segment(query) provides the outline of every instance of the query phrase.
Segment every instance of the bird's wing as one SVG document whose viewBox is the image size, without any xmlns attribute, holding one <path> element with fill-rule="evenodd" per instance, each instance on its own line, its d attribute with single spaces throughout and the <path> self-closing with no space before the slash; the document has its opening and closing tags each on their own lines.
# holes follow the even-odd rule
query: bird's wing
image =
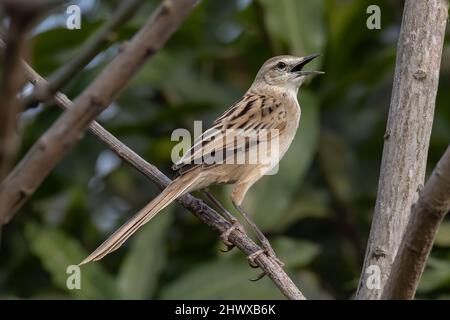
<svg viewBox="0 0 450 320">
<path fill-rule="evenodd" d="M 214 121 L 213 126 L 207 130 L 195 140 L 194 144 L 172 168 L 183 173 L 192 169 L 200 165 L 205 165 L 205 155 L 222 155 L 222 159 L 224 160 L 230 157 L 234 157 L 239 146 L 237 139 L 255 134 L 258 138 L 249 143 L 244 141 L 244 152 L 261 141 L 274 139 L 278 135 L 286 128 L 286 112 L 281 106 L 281 102 L 274 98 L 263 95 L 253 94 L 247 94 L 241 100 L 237 102 L 222 115 Z"/>
</svg>

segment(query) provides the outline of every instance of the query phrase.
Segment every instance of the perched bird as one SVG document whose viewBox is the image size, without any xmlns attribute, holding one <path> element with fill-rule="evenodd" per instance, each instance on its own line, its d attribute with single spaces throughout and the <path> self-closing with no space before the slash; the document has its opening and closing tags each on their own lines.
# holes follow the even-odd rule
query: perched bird
<svg viewBox="0 0 450 320">
<path fill-rule="evenodd" d="M 297 97 L 298 90 L 307 76 L 324 73 L 320 71 L 304 71 L 303 67 L 319 55 L 315 54 L 304 57 L 288 56 L 276 56 L 266 61 L 260 69 L 253 83 L 241 100 L 232 105 L 224 114 L 215 120 L 212 127 L 204 132 L 194 143 L 193 147 L 172 167 L 180 174 L 160 194 L 114 233 L 90 255 L 80 263 L 80 265 L 100 259 L 119 248 L 132 234 L 178 197 L 191 191 L 204 189 L 211 185 L 224 184 L 235 184 L 231 197 L 232 203 L 252 227 L 261 242 L 263 250 L 257 254 L 265 253 L 279 261 L 266 238 L 253 222 L 242 206 L 245 195 L 251 186 L 276 165 L 288 149 L 298 128 L 301 112 Z M 225 216 L 233 226 L 222 235 L 222 239 L 227 243 L 229 234 L 239 226 L 237 219 L 225 210 Z M 248 161 L 251 153 L 261 156 L 255 161 Z M 256 132 L 256 139 L 247 139 L 251 132 Z M 240 157 L 240 161 L 235 160 Z"/>
</svg>

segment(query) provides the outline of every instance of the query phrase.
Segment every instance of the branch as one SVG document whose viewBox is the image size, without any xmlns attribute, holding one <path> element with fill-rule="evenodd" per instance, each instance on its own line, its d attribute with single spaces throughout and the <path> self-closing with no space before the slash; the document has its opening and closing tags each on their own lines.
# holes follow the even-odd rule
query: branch
<svg viewBox="0 0 450 320">
<path fill-rule="evenodd" d="M 450 209 L 450 145 L 441 159 L 421 192 L 418 202 L 413 205 L 411 214 L 411 218 L 406 229 L 405 234 L 393 264 L 391 272 L 382 296 L 383 299 L 413 299 L 422 274 L 435 239 L 436 233 L 441 222 Z"/>
<path fill-rule="evenodd" d="M 11 20 L 7 31 L 4 36 L 5 42 L 0 45 L 5 48 L 2 53 L 1 62 L 2 68 L 0 82 L 0 180 L 5 176 L 10 166 L 17 148 L 18 140 L 16 133 L 16 114 L 22 108 L 17 96 L 25 80 L 21 66 L 21 60 L 27 51 L 26 36 L 30 23 L 40 12 L 42 8 L 32 1 L 30 5 L 21 1 L 4 1 L 2 5 Z"/>
<path fill-rule="evenodd" d="M 398 43 L 396 67 L 390 108 L 385 138 L 376 205 L 362 273 L 357 294 L 357 299 L 379 299 L 384 286 L 389 276 L 392 264 L 410 218 L 411 206 L 418 198 L 417 188 L 424 183 L 427 155 L 433 120 L 441 57 L 448 10 L 448 0 L 406 0 Z M 378 266 L 380 270 L 380 287 L 371 289 L 365 284 L 373 279 L 369 266 Z"/>
<path fill-rule="evenodd" d="M 124 24 L 127 20 L 133 16 L 136 11 L 142 4 L 145 0 L 131 0 L 122 2 L 115 12 L 99 30 L 91 37 L 87 41 L 75 56 L 60 68 L 53 73 L 48 78 L 48 85 L 44 88 L 48 91 L 41 91 L 42 87 L 35 87 L 35 89 L 24 101 L 25 108 L 29 108 L 37 105 L 36 102 L 38 100 L 42 102 L 52 97 L 53 94 L 61 88 L 86 66 L 103 48 L 106 45 L 114 41 L 115 31 Z"/>
<path fill-rule="evenodd" d="M 57 120 L 38 140 L 32 147 L 21 161 L 0 185 L 0 223 L 7 223 L 32 194 L 61 159 L 82 136 L 92 120 L 110 104 L 118 93 L 146 60 L 156 52 L 161 49 L 170 36 L 192 10 L 198 0 L 164 0 L 141 29 L 129 42 L 124 45 L 122 50 L 118 55 L 86 89 L 75 100 L 72 108 L 63 113 Z"/>
<path fill-rule="evenodd" d="M 172 181 L 167 177 L 154 166 L 147 162 L 96 122 L 94 120 L 89 127 L 89 131 L 95 135 L 120 157 L 146 176 L 162 190 Z M 285 272 L 279 265 L 266 255 L 258 255 L 255 261 L 260 267 L 265 272 L 284 295 L 289 299 L 304 300 L 304 296 Z M 176 201 L 193 213 L 196 217 L 216 231 L 221 234 L 231 227 L 231 224 L 223 218 L 201 200 L 187 194 L 177 199 Z M 236 229 L 236 231 L 231 232 L 229 239 L 233 244 L 248 256 L 249 255 L 260 250 L 260 247 L 253 242 L 246 234 Z M 44 86 L 48 85 L 47 81 L 38 74 L 28 65 L 24 62 L 24 67 L 26 71 L 29 81 Z M 67 109 L 72 108 L 72 103 L 64 94 L 57 92 L 54 97 L 56 104 L 63 109 Z"/>
</svg>

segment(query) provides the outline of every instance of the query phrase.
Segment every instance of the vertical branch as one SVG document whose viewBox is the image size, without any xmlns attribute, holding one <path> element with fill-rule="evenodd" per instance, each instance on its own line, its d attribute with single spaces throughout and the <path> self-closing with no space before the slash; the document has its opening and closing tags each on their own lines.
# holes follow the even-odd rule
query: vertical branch
<svg viewBox="0 0 450 320">
<path fill-rule="evenodd" d="M 431 176 L 423 189 L 420 193 L 420 197 L 417 203 L 412 207 L 411 218 L 406 229 L 405 234 L 393 264 L 391 272 L 382 296 L 383 299 L 413 299 L 436 235 L 439 226 L 445 216 L 450 209 L 450 146 L 449 146 L 434 170 Z"/>
<path fill-rule="evenodd" d="M 0 42 L 0 46 L 4 49 L 0 57 L 1 64 L 0 87 L 0 181 L 4 178 L 10 166 L 17 148 L 18 141 L 18 137 L 16 133 L 16 115 L 21 109 L 23 104 L 18 98 L 19 91 L 25 82 L 22 65 L 22 59 L 26 55 L 27 49 L 27 41 L 26 43 L 27 32 L 40 15 L 48 11 L 61 4 L 62 0 L 3 0 L 1 4 L 2 8 L 10 19 L 9 25 Z"/>
<path fill-rule="evenodd" d="M 362 272 L 356 298 L 361 299 L 379 299 L 390 273 L 391 267 L 409 220 L 412 204 L 417 200 L 419 187 L 423 184 L 430 136 L 432 127 L 439 76 L 439 71 L 448 10 L 448 0 L 406 0 L 397 51 L 397 59 L 389 114 L 385 137 L 376 205 Z M 378 266 L 380 271 L 379 287 L 367 285 L 377 273 L 369 274 L 370 266 Z"/>
<path fill-rule="evenodd" d="M 9 27 L 4 36 L 5 40 L 3 53 L 1 57 L 2 66 L 0 82 L 0 180 L 5 176 L 10 165 L 16 149 L 17 144 L 16 127 L 16 115 L 20 108 L 20 104 L 17 97 L 19 91 L 25 80 L 21 64 L 21 60 L 25 54 L 26 50 L 26 32 L 28 23 L 22 11 L 17 9 L 15 4 L 8 2 L 4 4 L 5 10 L 8 14 L 11 20 Z"/>
</svg>

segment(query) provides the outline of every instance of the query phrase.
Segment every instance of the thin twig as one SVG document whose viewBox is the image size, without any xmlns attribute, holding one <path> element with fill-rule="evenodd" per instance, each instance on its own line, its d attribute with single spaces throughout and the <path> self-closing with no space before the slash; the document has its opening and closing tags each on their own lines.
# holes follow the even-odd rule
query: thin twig
<svg viewBox="0 0 450 320">
<path fill-rule="evenodd" d="M 379 299 L 390 273 L 391 268 L 410 218 L 411 206 L 418 198 L 417 188 L 424 183 L 427 156 L 433 121 L 441 57 L 448 14 L 449 2 L 445 0 L 406 0 L 398 43 L 396 65 L 390 106 L 384 144 L 376 204 L 364 263 L 356 297 L 360 299 Z M 373 278 L 379 276 L 379 286 L 369 285 Z M 375 266 L 378 271 L 375 275 L 372 271 Z"/>
<path fill-rule="evenodd" d="M 127 43 L 123 46 L 122 50 L 117 56 L 85 90 L 75 100 L 72 108 L 63 113 L 57 120 L 38 140 L 14 169 L 0 185 L 0 222 L 7 223 L 35 191 L 60 160 L 82 136 L 84 132 L 92 121 L 112 102 L 115 97 L 148 58 L 161 49 L 168 39 L 184 20 L 199 0 L 166 0 L 161 3 L 138 33 Z"/>
<path fill-rule="evenodd" d="M 424 187 L 421 191 L 419 200 L 412 207 L 411 218 L 405 232 L 405 234 L 392 267 L 390 276 L 388 280 L 382 296 L 383 299 L 413 299 L 430 252 L 439 226 L 443 219 L 450 209 L 450 145 L 437 165 Z"/>
<path fill-rule="evenodd" d="M 24 99 L 24 105 L 26 109 L 37 105 L 37 100 L 43 103 L 46 99 L 51 98 L 54 93 L 64 86 L 90 62 L 97 54 L 103 50 L 106 45 L 114 42 L 116 38 L 115 33 L 128 19 L 130 19 L 145 0 L 132 0 L 122 2 L 118 8 L 102 27 L 91 36 L 77 53 L 77 54 L 61 67 L 51 74 L 48 78 L 48 85 L 45 89 L 49 91 L 41 91 L 42 87 L 36 87 L 39 91 L 34 91 Z"/>
<path fill-rule="evenodd" d="M 172 181 L 167 177 L 154 166 L 146 161 L 110 133 L 94 120 L 89 127 L 89 131 L 97 137 L 121 158 L 147 177 L 162 190 Z M 254 260 L 260 267 L 270 278 L 283 294 L 289 299 L 299 300 L 305 300 L 304 296 L 285 272 L 279 265 L 266 255 L 260 255 Z M 188 194 L 177 199 L 176 201 L 193 213 L 196 217 L 216 231 L 221 234 L 230 228 L 231 224 L 201 200 Z M 237 229 L 229 235 L 229 240 L 247 256 L 260 250 L 260 247 L 253 242 L 246 234 Z M 29 81 L 41 86 L 46 86 L 47 82 L 28 65 L 24 62 L 24 66 Z M 57 92 L 54 97 L 55 104 L 64 109 L 68 109 L 72 107 L 72 103 L 64 94 Z"/>
</svg>

